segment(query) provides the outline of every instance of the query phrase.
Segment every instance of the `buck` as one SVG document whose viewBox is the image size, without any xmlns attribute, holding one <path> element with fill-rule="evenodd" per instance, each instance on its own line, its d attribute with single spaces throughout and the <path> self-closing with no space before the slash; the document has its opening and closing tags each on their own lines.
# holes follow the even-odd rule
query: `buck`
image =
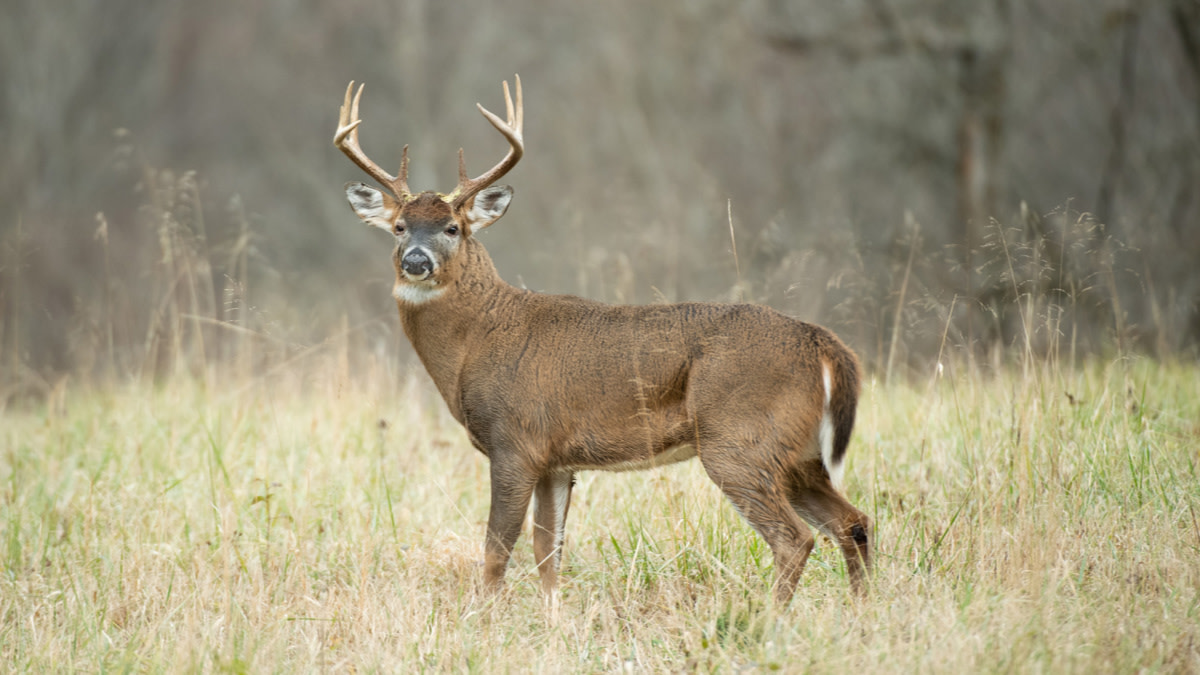
<svg viewBox="0 0 1200 675">
<path fill-rule="evenodd" d="M 362 220 L 395 236 L 393 293 L 404 332 L 455 419 L 465 427 L 472 445 L 489 458 L 491 490 L 483 577 L 488 588 L 501 589 L 510 555 L 533 500 L 533 547 L 543 592 L 553 598 L 575 473 L 588 470 L 622 471 L 649 468 L 698 457 L 705 472 L 771 547 L 775 570 L 774 593 L 778 602 L 789 602 L 815 542 L 809 523 L 841 547 L 852 588 L 862 593 L 870 560 L 868 518 L 845 499 L 837 489 L 854 421 L 860 382 L 856 357 L 831 331 L 758 305 L 693 303 L 622 307 L 565 295 L 549 295 L 516 288 L 503 281 L 476 235 L 505 215 L 513 188 L 493 185 L 523 157 L 523 98 L 519 76 L 515 82 L 516 106 L 505 83 L 506 122 L 478 104 L 483 116 L 507 139 L 510 149 L 501 161 L 480 177 L 469 179 L 460 148 L 458 185 L 450 193 L 412 192 L 407 184 L 408 148 L 404 148 L 398 176 L 392 176 L 363 154 L 358 141 L 362 87 L 347 86 L 333 143 L 388 192 L 356 182 L 345 185 L 349 205 Z"/>
</svg>

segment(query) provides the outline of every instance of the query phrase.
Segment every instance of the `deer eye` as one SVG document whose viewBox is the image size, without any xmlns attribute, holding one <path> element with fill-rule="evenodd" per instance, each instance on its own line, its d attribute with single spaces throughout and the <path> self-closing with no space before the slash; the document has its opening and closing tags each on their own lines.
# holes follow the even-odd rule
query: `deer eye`
<svg viewBox="0 0 1200 675">
<path fill-rule="evenodd" d="M 453 225 L 445 229 L 445 233 L 450 236 L 456 236 L 459 230 L 457 226 Z"/>
<path fill-rule="evenodd" d="M 398 223 L 393 226 L 393 230 L 394 234 L 399 235 L 405 231 L 405 227 L 402 223 Z"/>
</svg>

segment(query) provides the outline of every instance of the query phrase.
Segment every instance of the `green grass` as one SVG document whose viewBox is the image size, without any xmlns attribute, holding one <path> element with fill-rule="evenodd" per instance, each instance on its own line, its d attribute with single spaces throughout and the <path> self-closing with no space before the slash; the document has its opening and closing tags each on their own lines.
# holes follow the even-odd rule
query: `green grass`
<svg viewBox="0 0 1200 675">
<path fill-rule="evenodd" d="M 953 370 L 919 385 L 866 383 L 845 490 L 875 521 L 878 560 L 868 599 L 852 599 L 839 554 L 821 539 L 790 608 L 770 608 L 771 554 L 692 462 L 642 474 L 583 474 L 571 508 L 560 606 L 542 605 L 527 531 L 510 565 L 509 592 L 495 599 L 480 590 L 482 543 L 488 500 L 487 464 L 419 378 L 400 384 L 347 382 L 298 371 L 224 392 L 189 382 L 102 392 L 70 388 L 40 408 L 0 412 L 0 669 L 23 671 L 181 671 L 270 672 L 373 670 L 536 671 L 781 669 L 792 672 L 1108 672 L 1200 670 L 1200 366 L 1122 359 L 1064 372 L 1048 368 L 986 376 Z"/>
</svg>

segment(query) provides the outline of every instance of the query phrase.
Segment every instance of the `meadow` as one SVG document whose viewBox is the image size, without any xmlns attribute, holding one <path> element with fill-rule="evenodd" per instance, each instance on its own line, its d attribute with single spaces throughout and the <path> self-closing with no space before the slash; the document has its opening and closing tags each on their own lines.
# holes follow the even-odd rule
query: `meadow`
<svg viewBox="0 0 1200 675">
<path fill-rule="evenodd" d="M 951 364 L 903 383 L 866 379 L 844 490 L 875 521 L 876 563 L 868 597 L 852 597 L 839 553 L 821 537 L 790 606 L 770 605 L 771 555 L 694 462 L 641 473 L 582 473 L 568 519 L 563 586 L 556 608 L 540 598 L 528 527 L 516 549 L 505 594 L 491 597 L 481 589 L 482 539 L 488 504 L 488 461 L 473 449 L 418 370 L 355 379 L 334 365 L 291 368 L 254 379 L 174 377 L 163 383 L 60 387 L 39 402 L 9 404 L 0 419 L 0 670 L 41 672 L 303 672 L 308 671 L 623 672 L 1200 672 L 1200 366 L 1127 356 L 1093 359 L 1073 369 L 1046 362 L 991 371 Z"/>
<path fill-rule="evenodd" d="M 0 22 L 0 560 L 0 672 L 379 672 L 1200 673 L 1200 202 L 1194 188 L 1200 167 L 1200 3 L 987 2 L 540 3 L 468 4 L 484 21 L 433 2 L 279 3 L 41 3 L 17 0 Z M 330 144 L 345 83 L 369 81 L 363 149 L 391 168 L 411 143 L 414 188 L 449 188 L 456 146 L 476 169 L 502 157 L 504 143 L 473 106 L 499 107 L 501 81 L 519 71 L 529 89 L 529 155 L 511 176 L 519 195 L 506 219 L 483 239 L 510 284 L 620 303 L 751 300 L 830 327 L 859 352 L 866 374 L 843 490 L 873 520 L 874 566 L 868 595 L 852 596 L 840 552 L 821 536 L 790 605 L 771 604 L 772 553 L 693 461 L 640 473 L 582 473 L 572 498 L 558 602 L 542 600 L 527 522 L 500 596 L 481 588 L 490 468 L 446 410 L 398 329 L 387 237 L 358 223 L 337 186 L 366 178 Z"/>
</svg>

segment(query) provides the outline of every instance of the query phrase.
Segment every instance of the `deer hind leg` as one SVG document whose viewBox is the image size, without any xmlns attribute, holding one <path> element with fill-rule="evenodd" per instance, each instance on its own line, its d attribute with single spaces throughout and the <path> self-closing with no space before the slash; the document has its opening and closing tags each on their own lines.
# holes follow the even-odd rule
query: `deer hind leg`
<svg viewBox="0 0 1200 675">
<path fill-rule="evenodd" d="M 814 544 L 814 539 L 810 530 L 788 503 L 785 487 L 773 479 L 771 473 L 746 464 L 742 461 L 732 461 L 730 453 L 701 453 L 702 463 L 709 476 L 722 490 L 738 511 L 770 546 L 774 560 L 775 572 L 774 595 L 777 603 L 784 606 L 791 600 Z"/>
<path fill-rule="evenodd" d="M 534 517 L 533 548 L 541 579 L 543 593 L 548 596 L 552 595 L 557 585 L 557 573 L 561 562 L 565 523 L 570 501 L 574 478 L 572 473 L 554 473 L 540 479 L 534 490 Z"/>
<path fill-rule="evenodd" d="M 792 506 L 801 517 L 835 542 L 841 550 L 846 562 L 848 575 L 853 590 L 860 595 L 866 592 L 866 578 L 871 566 L 870 541 L 870 520 L 865 514 L 853 506 L 833 486 L 820 464 L 814 464 L 811 470 L 803 472 L 796 479 L 791 500 Z"/>
<path fill-rule="evenodd" d="M 514 545 L 519 537 L 536 481 L 525 472 L 493 458 L 491 465 L 491 501 L 485 546 L 485 558 L 484 581 L 489 590 L 495 591 L 502 587 L 506 568 Z"/>
</svg>

